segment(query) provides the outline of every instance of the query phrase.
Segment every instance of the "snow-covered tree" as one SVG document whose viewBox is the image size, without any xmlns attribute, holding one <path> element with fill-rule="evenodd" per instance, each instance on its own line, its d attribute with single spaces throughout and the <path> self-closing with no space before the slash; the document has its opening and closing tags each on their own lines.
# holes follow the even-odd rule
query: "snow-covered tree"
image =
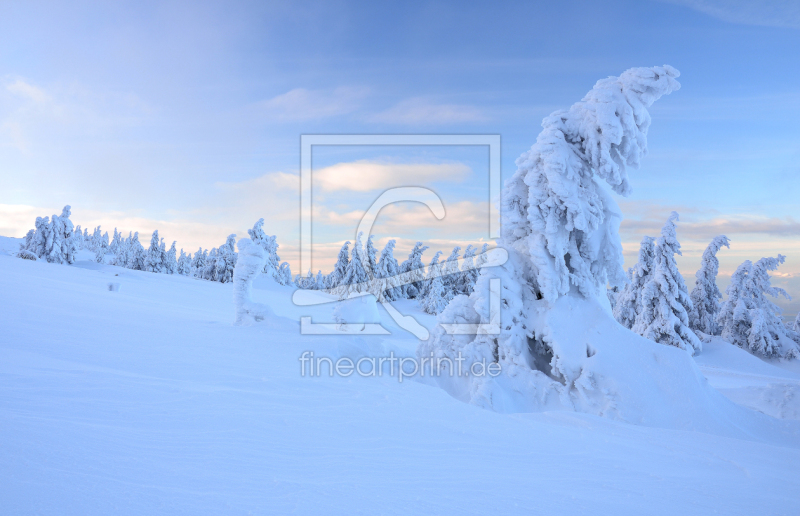
<svg viewBox="0 0 800 516">
<path fill-rule="evenodd" d="M 177 260 L 177 256 L 176 241 L 173 241 L 172 245 L 165 255 L 164 272 L 168 274 L 175 274 L 177 270 L 178 265 Z"/>
<path fill-rule="evenodd" d="M 232 234 L 227 237 L 226 243 L 219 248 L 216 263 L 215 281 L 223 283 L 228 283 L 232 281 L 233 277 L 233 272 L 237 258 L 237 254 L 235 250 L 236 240 L 236 234 Z"/>
<path fill-rule="evenodd" d="M 252 229 L 247 231 L 252 241 L 263 248 L 267 253 L 263 272 L 268 274 L 274 279 L 280 283 L 278 271 L 280 263 L 280 258 L 277 253 L 278 247 L 276 237 L 267 235 L 263 230 L 264 219 L 260 218 L 254 225 Z"/>
<path fill-rule="evenodd" d="M 517 160 L 518 170 L 506 184 L 503 194 L 503 215 L 502 238 L 507 245 L 523 250 L 533 263 L 537 287 L 545 299 L 553 301 L 569 292 L 573 284 L 583 296 L 605 295 L 605 285 L 623 286 L 625 282 L 621 244 L 617 232 L 621 214 L 615 202 L 596 179 L 604 180 L 614 192 L 626 196 L 631 192 L 626 168 L 637 167 L 646 150 L 646 135 L 651 121 L 647 108 L 658 98 L 679 88 L 677 69 L 663 67 L 629 69 L 620 76 L 602 80 L 579 102 L 566 111 L 557 111 L 545 119 L 535 145 Z"/>
<path fill-rule="evenodd" d="M 350 260 L 349 257 L 349 249 L 350 241 L 346 241 L 343 245 L 339 252 L 336 263 L 332 272 L 327 276 L 326 283 L 328 289 L 334 289 L 340 285 L 345 277 L 348 265 Z"/>
<path fill-rule="evenodd" d="M 436 276 L 428 282 L 428 291 L 421 303 L 421 307 L 426 313 L 434 315 L 441 313 L 448 304 L 451 291 L 448 290 L 444 283 L 442 276 Z"/>
<path fill-rule="evenodd" d="M 446 302 L 458 295 L 459 281 L 461 276 L 458 261 L 460 254 L 461 246 L 456 246 L 444 263 L 442 270 L 443 275 L 442 282 L 444 289 Z"/>
<path fill-rule="evenodd" d="M 164 263 L 161 246 L 161 241 L 159 237 L 158 230 L 155 230 L 152 235 L 150 245 L 146 253 L 145 260 L 144 270 L 155 273 L 160 273 L 164 272 L 163 261 Z"/>
<path fill-rule="evenodd" d="M 429 246 L 424 246 L 422 242 L 417 241 L 409 256 L 400 266 L 400 272 L 403 274 L 410 273 L 412 281 L 400 287 L 402 292 L 402 297 L 411 299 L 416 298 L 420 298 L 423 294 L 425 278 L 425 266 L 421 259 L 424 252 Z"/>
<path fill-rule="evenodd" d="M 619 287 L 615 287 L 607 288 L 607 295 L 610 305 L 612 309 L 612 314 L 616 307 L 619 295 L 620 295 L 620 291 Z"/>
<path fill-rule="evenodd" d="M 358 233 L 351 255 L 352 255 L 347 267 L 343 278 L 336 288 L 335 292 L 342 298 L 346 298 L 353 293 L 365 292 L 368 286 L 367 283 L 370 279 L 362 260 L 365 255 L 361 242 L 362 233 Z"/>
<path fill-rule="evenodd" d="M 212 248 L 205 257 L 204 263 L 198 277 L 210 281 L 217 281 L 217 271 L 216 267 L 219 254 L 218 248 Z"/>
<path fill-rule="evenodd" d="M 700 268 L 697 272 L 695 284 L 690 296 L 693 308 L 689 314 L 690 327 L 694 330 L 710 335 L 717 335 L 721 332 L 715 319 L 719 311 L 722 295 L 716 283 L 719 267 L 719 262 L 716 256 L 717 252 L 724 246 L 730 248 L 729 240 L 724 234 L 714 238 L 703 253 Z"/>
<path fill-rule="evenodd" d="M 731 278 L 731 282 L 726 290 L 727 298 L 721 307 L 718 317 L 722 338 L 755 354 L 765 357 L 790 359 L 800 357 L 800 334 L 785 327 L 780 320 L 781 309 L 765 296 L 769 295 L 775 297 L 781 295 L 788 299 L 788 294 L 782 289 L 771 285 L 769 272 L 774 270 L 785 261 L 785 257 L 779 254 L 776 258 L 768 257 L 759 260 L 754 264 L 749 260 L 740 265 Z"/>
<path fill-rule="evenodd" d="M 619 293 L 616 299 L 616 303 L 613 309 L 613 315 L 618 322 L 628 329 L 632 329 L 641 310 L 642 293 L 646 284 L 654 272 L 655 260 L 655 239 L 646 235 L 642 240 L 640 246 L 638 261 L 628 272 L 628 282 Z"/>
<path fill-rule="evenodd" d="M 121 233 L 115 227 L 114 229 L 113 237 L 109 246 L 109 252 L 115 255 L 117 254 L 117 251 L 121 243 Z"/>
<path fill-rule="evenodd" d="M 95 252 L 95 259 L 96 263 L 105 263 L 105 257 L 109 250 L 108 233 L 106 232 L 98 241 Z"/>
<path fill-rule="evenodd" d="M 75 244 L 76 249 L 80 250 L 84 248 L 83 235 L 81 225 L 77 225 L 73 233 L 73 237 Z"/>
<path fill-rule="evenodd" d="M 674 346 L 693 354 L 702 351 L 702 344 L 698 337 L 689 327 L 688 313 L 693 307 L 684 281 L 678 270 L 674 254 L 681 254 L 680 245 L 677 239 L 675 222 L 678 218 L 678 213 L 672 212 L 657 241 L 655 252 L 655 265 L 653 273 L 645 284 L 641 294 L 641 307 L 632 331 L 661 344 Z"/>
<path fill-rule="evenodd" d="M 482 269 L 475 290 L 466 301 L 460 295 L 453 300 L 454 311 L 446 310 L 439 316 L 442 324 L 455 317 L 487 324 L 491 320 L 492 278 L 501 279 L 501 335 L 451 335 L 436 327 L 430 339 L 419 346 L 418 356 L 446 355 L 456 347 L 478 360 L 481 356 L 496 361 L 502 367 L 503 383 L 475 378 L 462 385 L 450 379 L 443 386 L 470 398 L 472 402 L 489 406 L 524 392 L 531 405 L 544 404 L 549 392 L 560 392 L 568 405 L 601 414 L 611 404 L 600 401 L 612 386 L 602 378 L 619 373 L 612 381 L 640 381 L 637 371 L 616 369 L 613 374 L 598 361 L 590 361 L 595 352 L 613 358 L 615 353 L 626 353 L 640 361 L 650 350 L 612 345 L 601 337 L 599 328 L 619 328 L 606 323 L 607 286 L 624 286 L 626 279 L 618 230 L 622 215 L 609 189 L 626 197 L 631 191 L 627 169 L 637 167 L 647 150 L 647 134 L 651 120 L 648 109 L 659 97 L 678 89 L 678 71 L 668 65 L 649 68 L 632 68 L 619 76 L 600 80 L 586 96 L 567 110 L 556 111 L 544 119 L 536 143 L 516 161 L 518 169 L 504 185 L 501 208 L 502 230 L 498 245 L 508 253 L 508 261 L 501 266 Z M 587 314 L 585 318 L 568 315 L 573 312 Z M 492 397 L 491 389 L 506 389 Z"/>
<path fill-rule="evenodd" d="M 205 267 L 207 252 L 202 249 L 200 246 L 192 258 L 191 265 L 191 275 L 195 277 L 202 277 L 202 273 Z"/>
<path fill-rule="evenodd" d="M 800 334 L 800 313 L 799 311 L 792 326 L 792 330 L 797 333 Z"/>
<path fill-rule="evenodd" d="M 325 277 L 319 269 L 318 272 L 315 278 L 313 288 L 316 290 L 324 290 L 325 288 Z"/>
<path fill-rule="evenodd" d="M 74 263 L 76 250 L 75 243 L 72 237 L 74 227 L 69 218 L 71 214 L 71 207 L 68 205 L 64 207 L 60 216 L 54 215 L 52 216 L 47 234 L 46 248 L 45 252 L 47 261 L 51 263 L 63 263 L 70 264 Z"/>
<path fill-rule="evenodd" d="M 146 253 L 142 245 L 139 240 L 138 232 L 135 232 L 129 243 L 127 251 L 127 262 L 126 267 L 135 270 L 146 270 Z"/>
<path fill-rule="evenodd" d="M 424 300 L 428 295 L 434 278 L 441 275 L 442 265 L 439 261 L 439 257 L 442 255 L 442 251 L 437 251 L 430 263 L 427 270 L 427 274 L 423 283 L 420 293 L 420 303 L 424 305 Z"/>
<path fill-rule="evenodd" d="M 476 268 L 476 264 L 474 259 L 477 248 L 471 244 L 467 246 L 464 252 L 463 259 L 463 263 L 456 290 L 458 294 L 462 294 L 468 296 L 473 292 L 475 284 L 480 273 L 480 270 Z"/>
<path fill-rule="evenodd" d="M 393 254 L 396 241 L 393 239 L 388 241 L 382 252 L 376 266 L 375 277 L 382 280 L 383 298 L 388 301 L 394 301 L 402 298 L 402 291 L 401 287 L 397 285 L 398 281 L 397 276 L 399 273 L 399 265 Z"/>
<path fill-rule="evenodd" d="M 192 266 L 191 255 L 186 254 L 181 248 L 179 257 L 177 260 L 176 273 L 183 276 L 187 276 L 191 275 Z"/>
<path fill-rule="evenodd" d="M 364 265 L 366 271 L 371 278 L 376 276 L 375 272 L 377 263 L 377 251 L 374 245 L 373 241 L 374 235 L 369 235 L 365 248 L 365 256 Z"/>
<path fill-rule="evenodd" d="M 33 252 L 40 258 L 45 258 L 47 247 L 48 235 L 50 231 L 50 221 L 49 217 L 37 217 L 35 224 L 35 234 L 33 239 L 32 248 L 28 249 Z"/>
<path fill-rule="evenodd" d="M 251 297 L 253 280 L 263 271 L 268 254 L 261 245 L 243 237 L 238 243 L 239 252 L 232 278 L 234 290 L 234 302 L 236 313 L 235 325 L 242 325 L 249 319 L 256 321 L 260 321 L 273 313 L 268 306 L 253 301 Z"/>
<path fill-rule="evenodd" d="M 286 262 L 282 262 L 279 267 L 278 271 L 278 275 L 275 280 L 280 284 L 284 286 L 291 285 L 292 279 L 292 275 L 290 265 Z"/>
</svg>

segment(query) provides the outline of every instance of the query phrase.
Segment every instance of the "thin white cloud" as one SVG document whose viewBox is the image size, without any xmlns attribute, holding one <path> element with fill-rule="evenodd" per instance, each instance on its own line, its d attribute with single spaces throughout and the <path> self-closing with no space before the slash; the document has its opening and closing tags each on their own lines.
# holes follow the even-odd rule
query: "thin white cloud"
<svg viewBox="0 0 800 516">
<path fill-rule="evenodd" d="M 370 122 L 410 125 L 444 125 L 486 121 L 487 117 L 479 108 L 470 105 L 438 103 L 423 97 L 418 97 L 402 101 L 393 107 L 369 117 Z"/>
<path fill-rule="evenodd" d="M 6 90 L 16 95 L 20 96 L 38 103 L 44 103 L 50 101 L 51 97 L 43 89 L 18 78 L 12 82 L 11 82 L 6 85 Z"/>
<path fill-rule="evenodd" d="M 364 192 L 400 186 L 415 186 L 427 184 L 434 181 L 449 181 L 458 182 L 467 178 L 472 172 L 470 167 L 462 163 L 449 163 L 437 164 L 425 163 L 409 164 L 383 163 L 363 160 L 338 164 L 312 171 L 312 183 L 325 191 L 350 190 L 348 191 Z"/>
<path fill-rule="evenodd" d="M 316 119 L 320 119 L 352 113 L 358 109 L 363 99 L 369 92 L 367 88 L 347 87 L 340 87 L 333 90 L 310 90 L 302 88 L 297 88 L 261 103 L 268 114 L 276 119 L 284 121 L 302 121 Z"/>
<path fill-rule="evenodd" d="M 661 0 L 666 2 L 685 6 L 730 23 L 791 28 L 800 28 L 800 3 L 796 0 Z"/>
</svg>

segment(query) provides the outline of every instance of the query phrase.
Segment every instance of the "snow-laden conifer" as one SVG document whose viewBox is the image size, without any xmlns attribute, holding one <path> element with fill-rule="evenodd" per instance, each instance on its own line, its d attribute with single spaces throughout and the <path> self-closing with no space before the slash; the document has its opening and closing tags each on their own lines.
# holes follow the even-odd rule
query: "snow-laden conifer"
<svg viewBox="0 0 800 516">
<path fill-rule="evenodd" d="M 393 238 L 387 242 L 383 250 L 377 263 L 375 277 L 382 280 L 383 298 L 388 301 L 394 301 L 402 298 L 402 290 L 398 283 L 399 265 L 393 254 L 396 242 Z"/>
<path fill-rule="evenodd" d="M 178 265 L 177 260 L 177 256 L 176 241 L 173 242 L 170 248 L 166 253 L 165 257 L 164 272 L 168 274 L 175 274 L 177 270 Z"/>
<path fill-rule="evenodd" d="M 654 272 L 655 260 L 655 239 L 646 235 L 642 240 L 640 246 L 638 261 L 628 272 L 628 282 L 618 294 L 613 311 L 614 318 L 626 328 L 632 329 L 641 310 L 642 293 L 646 284 Z"/>
<path fill-rule="evenodd" d="M 348 264 L 343 278 L 336 288 L 335 292 L 342 298 L 348 297 L 351 293 L 358 293 L 367 291 L 369 279 L 363 261 L 365 254 L 362 247 L 361 240 L 362 234 L 359 232 L 351 254 L 351 258 Z"/>
<path fill-rule="evenodd" d="M 155 230 L 152 235 L 150 245 L 146 253 L 144 269 L 149 272 L 158 273 L 164 272 L 161 245 L 161 241 L 159 237 L 158 230 Z"/>
<path fill-rule="evenodd" d="M 74 227 L 69 218 L 71 214 L 71 207 L 68 205 L 64 207 L 60 216 L 54 215 L 52 216 L 47 234 L 46 248 L 45 252 L 47 261 L 51 263 L 63 263 L 70 264 L 74 263 L 76 250 L 75 242 L 72 238 Z"/>
<path fill-rule="evenodd" d="M 444 296 L 447 302 L 448 301 L 458 295 L 458 291 L 460 275 L 458 260 L 460 256 L 461 246 L 456 246 L 444 263 L 442 269 L 442 282 L 445 292 Z"/>
<path fill-rule="evenodd" d="M 291 285 L 292 279 L 292 275 L 290 265 L 286 262 L 282 262 L 279 267 L 278 271 L 278 275 L 275 280 L 280 284 L 284 286 Z"/>
<path fill-rule="evenodd" d="M 126 267 L 135 270 L 146 270 L 146 253 L 140 241 L 138 232 L 135 232 L 129 243 L 127 251 L 127 262 Z"/>
<path fill-rule="evenodd" d="M 195 253 L 192 258 L 191 265 L 191 275 L 198 278 L 202 277 L 203 272 L 205 267 L 205 259 L 207 255 L 207 251 L 203 251 L 202 247 L 199 247 Z"/>
<path fill-rule="evenodd" d="M 796 317 L 792 326 L 792 330 L 797 333 L 800 334 L 800 313 L 799 311 Z"/>
<path fill-rule="evenodd" d="M 441 275 L 442 269 L 442 265 L 439 261 L 439 257 L 443 254 L 441 251 L 437 251 L 428 266 L 427 273 L 420 292 L 420 301 L 421 305 L 424 304 L 424 299 L 428 296 L 434 277 Z"/>
<path fill-rule="evenodd" d="M 429 246 L 424 246 L 422 242 L 416 242 L 414 247 L 410 253 L 408 258 L 400 265 L 400 273 L 405 274 L 410 273 L 411 282 L 401 286 L 402 297 L 412 299 L 419 298 L 423 295 L 425 275 L 425 266 L 421 259 L 424 252 Z"/>
<path fill-rule="evenodd" d="M 328 289 L 334 289 L 340 285 L 345 277 L 348 265 L 350 260 L 349 257 L 349 249 L 350 241 L 346 241 L 340 249 L 333 271 L 327 276 L 326 283 Z"/>
<path fill-rule="evenodd" d="M 176 273 L 183 276 L 187 276 L 191 275 L 192 266 L 191 255 L 186 254 L 182 248 L 180 254 L 177 260 Z"/>
<path fill-rule="evenodd" d="M 655 252 L 655 265 L 653 273 L 648 279 L 642 291 L 640 311 L 634 324 L 633 331 L 649 339 L 662 344 L 674 346 L 693 354 L 702 351 L 702 344 L 698 337 L 689 327 L 688 313 L 693 307 L 684 281 L 678 270 L 674 254 L 681 254 L 680 245 L 677 239 L 675 222 L 678 218 L 678 213 L 672 212 L 657 241 Z"/>
<path fill-rule="evenodd" d="M 219 248 L 216 263 L 215 280 L 224 283 L 228 283 L 232 281 L 233 277 L 233 272 L 237 258 L 237 254 L 235 250 L 236 240 L 236 234 L 232 234 L 227 237 L 226 243 Z"/>
<path fill-rule="evenodd" d="M 473 292 L 475 284 L 481 270 L 476 267 L 475 259 L 474 259 L 477 248 L 471 244 L 467 246 L 464 252 L 463 259 L 463 263 L 456 290 L 458 294 L 462 294 L 468 296 Z"/>
<path fill-rule="evenodd" d="M 277 253 L 278 247 L 277 241 L 275 236 L 269 236 L 263 231 L 264 219 L 260 218 L 254 225 L 252 229 L 247 231 L 252 241 L 263 248 L 267 253 L 263 272 L 267 274 L 280 283 L 283 280 L 279 280 L 279 272 L 280 258 Z"/>
<path fill-rule="evenodd" d="M 780 294 L 789 300 L 788 294 L 781 288 L 772 286 L 769 274 L 785 261 L 785 257 L 779 254 L 776 258 L 770 257 L 762 258 L 754 264 L 749 260 L 740 265 L 731 278 L 731 282 L 726 290 L 727 298 L 721 307 L 718 317 L 722 338 L 761 357 L 790 359 L 800 357 L 800 334 L 783 326 L 780 316 L 781 309 L 766 296 L 778 297 Z"/>
<path fill-rule="evenodd" d="M 374 235 L 369 235 L 365 247 L 364 251 L 365 255 L 364 266 L 368 276 L 372 277 L 376 276 L 375 272 L 377 264 L 377 251 L 374 245 L 373 241 Z"/>
<path fill-rule="evenodd" d="M 454 315 L 488 321 L 480 312 L 491 314 L 490 303 L 493 277 L 501 280 L 501 335 L 452 336 L 437 327 L 429 340 L 420 344 L 418 356 L 443 353 L 451 346 L 467 350 L 474 359 L 494 357 L 503 370 L 503 382 L 474 378 L 457 382 L 451 379 L 441 385 L 460 397 L 467 397 L 474 403 L 501 407 L 507 398 L 523 396 L 533 406 L 544 406 L 553 397 L 581 410 L 601 413 L 616 402 L 606 394 L 615 382 L 643 381 L 635 370 L 620 368 L 611 373 L 602 360 L 591 361 L 595 352 L 619 361 L 617 354 L 626 352 L 640 362 L 645 349 L 616 347 L 604 340 L 597 328 L 618 328 L 605 323 L 606 287 L 625 285 L 622 248 L 618 232 L 622 214 L 603 181 L 615 192 L 626 196 L 630 191 L 627 168 L 636 168 L 647 150 L 647 133 L 651 120 L 647 109 L 660 97 L 679 88 L 678 71 L 668 65 L 649 68 L 632 68 L 618 76 L 600 80 L 586 96 L 567 110 L 556 111 L 544 119 L 536 143 L 517 160 L 518 171 L 504 185 L 501 208 L 502 228 L 498 245 L 508 253 L 508 261 L 503 266 L 482 269 L 475 290 L 466 303 L 463 297 L 455 297 L 458 315 L 446 309 L 438 319 L 444 324 Z M 586 318 L 568 315 L 573 311 L 586 313 Z"/>
<path fill-rule="evenodd" d="M 700 268 L 696 274 L 695 286 L 690 295 L 693 307 L 689 315 L 690 326 L 693 330 L 702 332 L 709 335 L 719 335 L 720 330 L 716 322 L 716 318 L 720 308 L 720 301 L 722 295 L 716 283 L 719 267 L 719 262 L 716 256 L 717 252 L 724 246 L 730 248 L 729 240 L 724 234 L 714 238 L 703 253 Z"/>
</svg>

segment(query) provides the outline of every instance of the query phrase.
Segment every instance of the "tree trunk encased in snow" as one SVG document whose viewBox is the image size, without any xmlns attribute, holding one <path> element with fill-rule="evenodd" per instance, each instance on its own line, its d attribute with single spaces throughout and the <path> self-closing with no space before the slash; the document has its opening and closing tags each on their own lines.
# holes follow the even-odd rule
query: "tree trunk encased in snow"
<svg viewBox="0 0 800 516">
<path fill-rule="evenodd" d="M 239 251 L 237 260 L 233 272 L 234 303 L 236 311 L 235 325 L 242 325 L 250 321 L 261 321 L 274 314 L 267 305 L 253 302 L 251 297 L 253 280 L 262 272 L 267 261 L 267 252 L 260 246 L 249 239 L 241 238 L 237 245 Z"/>
</svg>

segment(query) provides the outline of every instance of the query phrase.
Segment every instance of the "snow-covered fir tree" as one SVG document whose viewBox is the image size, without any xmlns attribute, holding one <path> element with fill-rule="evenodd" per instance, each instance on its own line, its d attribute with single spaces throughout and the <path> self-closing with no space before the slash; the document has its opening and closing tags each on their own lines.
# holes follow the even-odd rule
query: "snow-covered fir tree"
<svg viewBox="0 0 800 516">
<path fill-rule="evenodd" d="M 191 255 L 186 254 L 182 248 L 180 254 L 177 260 L 176 273 L 183 276 L 187 276 L 191 275 L 192 266 Z"/>
<path fill-rule="evenodd" d="M 278 271 L 278 275 L 275 280 L 280 284 L 284 286 L 290 285 L 292 281 L 292 275 L 290 265 L 286 262 L 282 262 L 279 267 Z"/>
<path fill-rule="evenodd" d="M 116 255 L 121 242 L 121 234 L 115 226 L 112 239 L 109 245 L 109 252 Z"/>
<path fill-rule="evenodd" d="M 325 277 L 319 269 L 318 272 L 315 278 L 313 288 L 316 290 L 321 290 L 325 289 Z"/>
<path fill-rule="evenodd" d="M 198 276 L 202 279 L 210 281 L 217 281 L 217 260 L 219 256 L 219 252 L 218 248 L 212 248 L 205 257 L 204 263 L 203 267 Z"/>
<path fill-rule="evenodd" d="M 531 404 L 542 403 L 548 389 L 563 392 L 571 404 L 579 403 L 588 410 L 599 411 L 594 404 L 602 378 L 591 373 L 597 362 L 585 362 L 594 347 L 611 356 L 622 351 L 593 336 L 582 342 L 583 350 L 565 335 L 585 326 L 588 334 L 594 322 L 565 316 L 572 308 L 603 316 L 602 307 L 608 306 L 606 288 L 625 285 L 622 248 L 618 232 L 622 214 L 603 181 L 617 194 L 627 195 L 631 192 L 627 168 L 637 168 L 647 149 L 647 134 L 651 119 L 647 109 L 659 98 L 679 88 L 678 71 L 668 65 L 649 68 L 632 68 L 618 76 L 600 80 L 584 98 L 566 110 L 556 111 L 544 119 L 536 143 L 516 161 L 518 169 L 505 184 L 502 194 L 501 217 L 503 221 L 498 245 L 509 254 L 505 265 L 483 269 L 471 297 L 457 296 L 439 317 L 441 323 L 460 319 L 469 323 L 491 324 L 492 279 L 500 279 L 501 300 L 501 335 L 449 335 L 440 325 L 418 349 L 418 357 L 445 357 L 455 361 L 455 352 L 464 352 L 466 366 L 483 358 L 500 364 L 507 390 L 492 397 L 492 389 L 500 389 L 498 382 L 475 378 L 462 380 L 467 384 L 451 387 L 477 404 L 491 406 L 513 392 L 525 393 Z"/>
<path fill-rule="evenodd" d="M 627 277 L 628 281 L 618 294 L 613 310 L 614 317 L 624 327 L 632 329 L 641 310 L 641 303 L 642 293 L 654 270 L 655 262 L 655 239 L 646 235 L 641 241 L 637 264 L 628 270 Z"/>
<path fill-rule="evenodd" d="M 800 334 L 787 328 L 780 320 L 781 309 L 770 300 L 767 295 L 774 297 L 781 295 L 788 299 L 788 294 L 782 289 L 771 285 L 769 271 L 773 271 L 786 260 L 780 253 L 776 258 L 770 257 L 762 258 L 754 264 L 749 260 L 740 265 L 731 278 L 731 282 L 726 290 L 727 298 L 721 307 L 718 317 L 722 338 L 761 357 L 791 359 L 800 357 Z"/>
<path fill-rule="evenodd" d="M 263 272 L 268 274 L 274 279 L 280 283 L 278 271 L 280 263 L 280 258 L 277 253 L 278 247 L 277 241 L 275 236 L 269 236 L 263 231 L 264 219 L 260 218 L 254 225 L 252 229 L 247 231 L 252 241 L 263 248 L 267 253 Z"/>
<path fill-rule="evenodd" d="M 424 311 L 429 314 L 436 315 L 442 312 L 448 304 L 451 292 L 446 288 L 442 275 L 438 275 L 429 280 L 427 293 L 422 301 L 421 306 Z"/>
<path fill-rule="evenodd" d="M 445 261 L 442 270 L 443 275 L 442 280 L 445 294 L 444 298 L 448 301 L 459 294 L 458 287 L 459 289 L 460 271 L 458 261 L 460 255 L 461 247 L 456 245 L 451 254 Z"/>
<path fill-rule="evenodd" d="M 476 247 L 471 244 L 467 246 L 464 252 L 463 259 L 463 263 L 456 290 L 458 294 L 462 294 L 468 296 L 473 292 L 475 284 L 479 275 L 480 271 L 476 266 L 475 259 L 474 259 L 477 249 Z"/>
<path fill-rule="evenodd" d="M 388 301 L 394 301 L 402 298 L 402 290 L 398 283 L 399 265 L 393 254 L 396 242 L 393 238 L 387 242 L 381 253 L 376 266 L 375 277 L 382 280 L 383 298 Z"/>
<path fill-rule="evenodd" d="M 155 230 L 152 235 L 150 245 L 146 253 L 145 260 L 144 270 L 149 272 L 160 273 L 164 272 L 161 244 L 161 241 L 159 237 L 158 230 Z"/>
<path fill-rule="evenodd" d="M 235 248 L 236 243 L 235 234 L 232 234 L 227 237 L 226 243 L 219 248 L 216 263 L 215 280 L 224 283 L 228 283 L 232 281 L 233 277 L 233 271 L 236 263 L 237 255 Z"/>
<path fill-rule="evenodd" d="M 695 286 L 690 295 L 693 307 L 689 315 L 690 327 L 694 330 L 710 335 L 719 335 L 720 331 L 716 319 L 720 306 L 722 295 L 716 283 L 719 267 L 719 262 L 716 256 L 717 252 L 724 246 L 730 248 L 729 240 L 724 234 L 714 238 L 703 253 L 700 268 L 696 274 Z"/>
<path fill-rule="evenodd" d="M 48 235 L 50 231 L 50 221 L 49 217 L 37 217 L 35 224 L 35 234 L 33 240 L 32 247 L 30 250 L 36 254 L 38 258 L 45 258 L 45 255 L 47 248 Z"/>
<path fill-rule="evenodd" d="M 63 263 L 70 264 L 74 263 L 76 250 L 75 242 L 72 238 L 74 227 L 69 218 L 71 214 L 71 207 L 68 205 L 64 207 L 60 216 L 53 215 L 51 219 L 47 236 L 46 248 L 45 252 L 47 261 L 51 263 Z"/>
<path fill-rule="evenodd" d="M 201 277 L 203 271 L 205 267 L 205 259 L 207 255 L 207 251 L 203 251 L 202 247 L 199 247 L 197 251 L 194 254 L 190 265 L 191 267 L 191 275 L 195 277 Z"/>
<path fill-rule="evenodd" d="M 96 263 L 105 263 L 105 257 L 109 250 L 108 233 L 106 232 L 98 241 L 95 252 L 95 259 Z"/>
<path fill-rule="evenodd" d="M 641 307 L 632 331 L 661 344 L 674 346 L 693 354 L 702 351 L 702 342 L 689 327 L 688 313 L 692 310 L 692 303 L 684 281 L 678 270 L 674 254 L 681 255 L 680 245 L 677 239 L 675 222 L 678 218 L 678 213 L 672 212 L 656 243 L 655 254 L 655 268 L 645 284 L 641 294 Z"/>
<path fill-rule="evenodd" d="M 439 261 L 439 257 L 444 253 L 438 250 L 431 260 L 427 270 L 427 274 L 423 283 L 420 299 L 421 305 L 424 304 L 424 300 L 428 295 L 434 278 L 441 275 L 442 271 L 442 265 Z"/>
<path fill-rule="evenodd" d="M 175 274 L 177 270 L 178 265 L 177 260 L 177 256 L 176 241 L 173 241 L 172 245 L 165 255 L 164 272 L 168 274 Z"/>
<path fill-rule="evenodd" d="M 375 277 L 376 275 L 375 271 L 376 269 L 378 259 L 377 258 L 377 251 L 374 245 L 373 241 L 374 235 L 369 235 L 364 251 L 365 253 L 365 259 L 363 264 L 367 273 L 369 277 Z"/>
<path fill-rule="evenodd" d="M 792 326 L 792 330 L 797 333 L 800 334 L 800 313 L 799 311 L 796 317 Z"/>
<path fill-rule="evenodd" d="M 126 267 L 135 270 L 146 270 L 146 253 L 142 245 L 139 240 L 139 236 L 138 232 L 135 232 L 130 240 L 127 251 L 127 262 Z"/>
<path fill-rule="evenodd" d="M 349 249 L 350 241 L 346 241 L 341 248 L 338 255 L 336 264 L 335 264 L 332 272 L 326 277 L 326 285 L 328 289 L 334 289 L 340 285 L 345 277 L 348 265 L 350 260 L 349 257 Z"/>
<path fill-rule="evenodd" d="M 429 246 L 424 246 L 422 242 L 417 242 L 407 258 L 400 266 L 400 273 L 405 274 L 410 273 L 411 278 L 410 282 L 400 286 L 402 294 L 402 297 L 412 299 L 421 297 L 424 289 L 425 275 L 425 266 L 422 260 L 422 255 Z"/>
<path fill-rule="evenodd" d="M 75 244 L 76 249 L 81 250 L 84 248 L 83 235 L 81 225 L 77 225 L 73 233 L 73 237 Z"/>
<path fill-rule="evenodd" d="M 362 233 L 358 233 L 351 255 L 350 261 L 347 265 L 344 276 L 336 288 L 335 292 L 342 299 L 348 297 L 350 294 L 364 292 L 367 290 L 370 279 L 363 263 L 364 253 L 361 242 Z"/>
<path fill-rule="evenodd" d="M 618 298 L 620 294 L 620 288 L 615 286 L 616 287 L 607 288 L 607 295 L 610 305 L 612 309 L 612 314 L 616 307 Z"/>
</svg>

